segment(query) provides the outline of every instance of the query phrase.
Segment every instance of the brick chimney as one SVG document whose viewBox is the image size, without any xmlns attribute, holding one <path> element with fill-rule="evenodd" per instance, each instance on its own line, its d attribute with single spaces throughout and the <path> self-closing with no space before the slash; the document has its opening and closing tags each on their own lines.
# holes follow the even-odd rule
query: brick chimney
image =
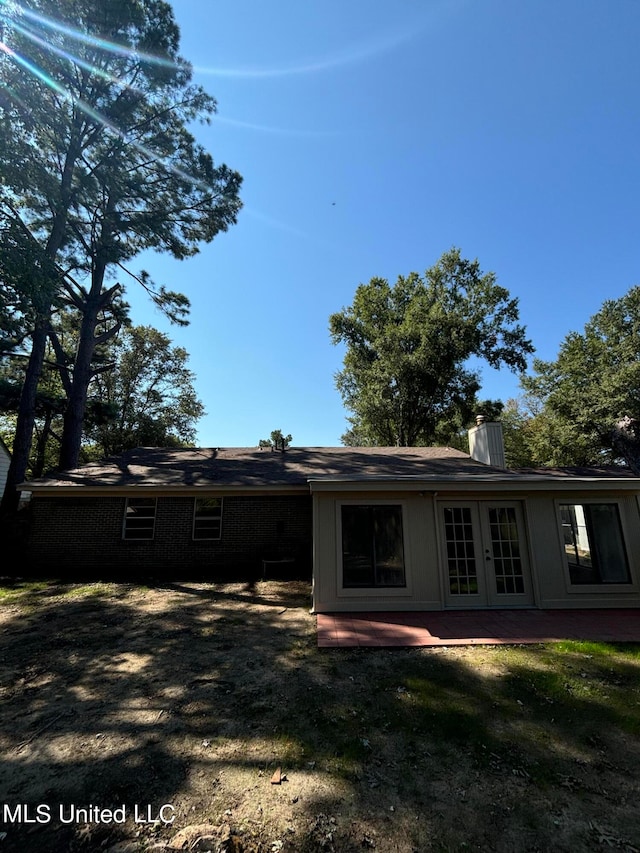
<svg viewBox="0 0 640 853">
<path fill-rule="evenodd" d="M 488 421 L 485 415 L 479 413 L 476 417 L 476 425 L 469 429 L 469 440 L 470 454 L 473 459 L 485 464 L 505 468 L 505 461 L 504 444 L 501 423 Z"/>
</svg>

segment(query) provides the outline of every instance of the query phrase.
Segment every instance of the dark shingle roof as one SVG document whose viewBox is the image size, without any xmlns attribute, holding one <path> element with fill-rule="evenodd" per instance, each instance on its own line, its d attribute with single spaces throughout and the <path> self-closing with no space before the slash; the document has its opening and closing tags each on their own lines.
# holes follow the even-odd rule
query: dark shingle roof
<svg viewBox="0 0 640 853">
<path fill-rule="evenodd" d="M 160 489 L 219 488 L 307 489 L 310 480 L 315 483 L 346 482 L 356 483 L 413 480 L 467 481 L 537 485 L 548 484 L 575 483 L 580 480 L 603 481 L 639 479 L 631 471 L 617 468 L 537 468 L 509 469 L 490 466 L 473 460 L 468 454 L 448 447 L 330 447 L 288 448 L 285 452 L 253 448 L 138 448 L 112 458 L 22 484 L 22 488 L 33 490 L 59 488 L 105 489 L 154 488 Z"/>
<path fill-rule="evenodd" d="M 178 487 L 259 486 L 303 486 L 311 479 L 321 478 L 352 479 L 386 479 L 422 476 L 503 472 L 473 460 L 461 451 L 440 447 L 406 448 L 292 447 L 283 452 L 255 448 L 138 448 L 104 461 L 85 465 L 74 470 L 31 481 L 29 488 L 59 486 L 110 487 L 114 488 L 136 486 Z"/>
<path fill-rule="evenodd" d="M 582 477 L 593 478 L 638 478 L 638 474 L 634 473 L 631 469 L 611 465 L 609 466 L 596 466 L 592 467 L 584 466 L 554 467 L 556 468 L 538 467 L 533 467 L 513 469 L 519 474 L 534 476 L 546 476 L 556 479 Z"/>
</svg>

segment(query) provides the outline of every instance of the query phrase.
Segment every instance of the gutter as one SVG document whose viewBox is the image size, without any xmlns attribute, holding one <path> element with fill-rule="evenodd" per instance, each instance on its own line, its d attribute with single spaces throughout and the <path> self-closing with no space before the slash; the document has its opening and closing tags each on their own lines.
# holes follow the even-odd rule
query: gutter
<svg viewBox="0 0 640 853">
<path fill-rule="evenodd" d="M 87 486 L 76 484 L 59 484 L 43 486 L 34 485 L 28 482 L 21 484 L 16 488 L 31 492 L 35 496 L 53 496 L 57 498 L 78 497 L 105 497 L 116 496 L 149 495 L 158 497 L 173 496 L 186 497 L 214 495 L 238 495 L 247 496 L 261 494 L 294 495 L 309 494 L 308 485 L 212 485 L 208 484 L 184 486 L 140 485 L 104 486 Z"/>
<path fill-rule="evenodd" d="M 495 475 L 434 475 L 418 477 L 362 479 L 354 478 L 334 478 L 308 479 L 309 487 L 312 493 L 332 491 L 352 491 L 356 490 L 369 491 L 442 491 L 457 492 L 461 490 L 478 492 L 501 491 L 517 492 L 568 491 L 594 491 L 598 490 L 640 492 L 640 478 L 588 477 L 549 478 L 532 475 Z"/>
</svg>

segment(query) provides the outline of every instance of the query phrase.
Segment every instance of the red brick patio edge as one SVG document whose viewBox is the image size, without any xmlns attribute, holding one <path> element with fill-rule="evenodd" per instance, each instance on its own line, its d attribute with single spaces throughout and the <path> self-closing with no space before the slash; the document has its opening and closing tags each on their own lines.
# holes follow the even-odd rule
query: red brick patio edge
<svg viewBox="0 0 640 853">
<path fill-rule="evenodd" d="M 529 644 L 567 640 L 579 640 L 611 642 L 640 642 L 640 609 L 491 610 L 441 611 L 321 613 L 317 615 L 317 643 L 320 648 L 445 646 L 474 645 Z"/>
</svg>

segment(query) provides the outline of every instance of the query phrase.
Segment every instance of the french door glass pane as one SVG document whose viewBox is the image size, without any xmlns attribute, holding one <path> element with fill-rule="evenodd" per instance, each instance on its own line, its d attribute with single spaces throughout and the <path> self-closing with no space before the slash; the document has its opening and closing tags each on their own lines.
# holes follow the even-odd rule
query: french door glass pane
<svg viewBox="0 0 640 853">
<path fill-rule="evenodd" d="M 451 594 L 478 595 L 478 588 L 477 567 L 473 534 L 471 509 L 467 507 L 445 507 L 444 512 L 449 582 L 449 589 Z"/>
<path fill-rule="evenodd" d="M 525 594 L 523 567 L 520 552 L 516 514 L 515 507 L 490 507 L 488 511 L 491 540 L 491 547 L 496 583 L 496 590 L 499 595 Z"/>
</svg>

